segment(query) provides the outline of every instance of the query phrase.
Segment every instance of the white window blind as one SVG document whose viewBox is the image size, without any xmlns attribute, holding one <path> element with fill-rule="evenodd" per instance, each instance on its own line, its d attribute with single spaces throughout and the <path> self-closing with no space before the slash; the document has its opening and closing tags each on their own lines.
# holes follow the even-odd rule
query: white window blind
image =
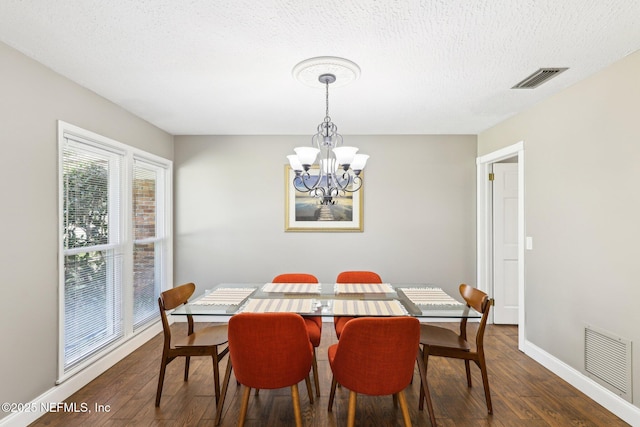
<svg viewBox="0 0 640 427">
<path fill-rule="evenodd" d="M 160 292 L 171 287 L 171 162 L 63 122 L 59 122 L 60 202 L 60 354 L 58 383 L 65 380 L 158 320 L 159 316 L 157 301 Z"/>
<path fill-rule="evenodd" d="M 157 316 L 158 310 L 157 299 L 160 291 L 159 286 L 162 281 L 163 271 L 162 255 L 166 245 L 163 209 L 164 204 L 162 187 L 164 182 L 164 169 L 142 160 L 136 160 L 134 164 L 133 177 L 133 194 L 134 268 L 133 298 L 134 302 L 133 321 L 134 330 L 144 325 L 151 319 Z"/>
<path fill-rule="evenodd" d="M 121 172 L 122 156 L 67 138 L 63 154 L 63 211 L 64 239 L 64 367 L 66 371 L 123 335 L 122 318 L 122 296 L 120 283 L 122 279 L 122 252 L 121 232 L 118 227 L 121 208 L 119 187 Z"/>
</svg>

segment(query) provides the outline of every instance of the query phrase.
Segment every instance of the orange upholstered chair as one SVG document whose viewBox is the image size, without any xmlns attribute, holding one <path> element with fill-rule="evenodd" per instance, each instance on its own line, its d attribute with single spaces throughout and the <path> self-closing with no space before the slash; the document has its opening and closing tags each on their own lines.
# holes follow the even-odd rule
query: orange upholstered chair
<svg viewBox="0 0 640 427">
<path fill-rule="evenodd" d="M 305 316 L 303 318 L 305 322 L 311 343 L 313 347 L 313 370 L 316 395 L 320 396 L 319 380 L 317 363 L 316 350 L 315 350 L 320 344 L 322 329 L 322 318 L 319 316 Z M 273 283 L 312 283 L 317 284 L 318 282 L 317 278 L 311 274 L 299 273 L 288 273 L 276 276 L 273 280 Z"/>
<path fill-rule="evenodd" d="M 236 380 L 245 387 L 238 425 L 242 426 L 245 420 L 251 388 L 262 389 L 275 389 L 285 387 L 291 387 L 296 426 L 301 426 L 302 422 L 298 386 L 299 381 L 305 380 L 310 390 L 309 373 L 311 369 L 313 354 L 313 348 L 310 342 L 305 323 L 300 315 L 293 313 L 241 313 L 231 317 L 228 328 L 230 358 L 225 375 L 225 383 L 221 400 L 216 416 L 216 425 L 219 421 L 220 410 L 224 402 L 231 366 L 235 373 Z M 312 402 L 313 394 L 309 391 L 309 397 Z"/>
<path fill-rule="evenodd" d="M 369 271 L 346 271 L 341 273 L 337 276 L 336 283 L 382 283 L 382 279 L 377 273 Z M 334 326 L 337 338 L 340 339 L 341 333 L 344 326 L 349 320 L 354 319 L 354 317 L 346 316 L 336 316 L 334 319 Z"/>
<path fill-rule="evenodd" d="M 227 343 L 227 325 L 213 326 L 202 328 L 194 332 L 194 322 L 191 315 L 187 315 L 188 327 L 187 335 L 172 340 L 171 329 L 166 314 L 166 310 L 172 310 L 188 301 L 195 290 L 195 285 L 191 282 L 160 293 L 158 301 L 163 329 L 164 337 L 163 351 L 155 404 L 156 407 L 160 405 L 166 366 L 177 357 L 185 357 L 184 381 L 188 380 L 190 357 L 195 356 L 211 356 L 213 361 L 215 399 L 217 404 L 220 396 L 219 375 L 218 361 L 228 353 L 228 347 L 223 345 Z"/>
<path fill-rule="evenodd" d="M 467 318 L 461 320 L 459 333 L 441 327 L 429 325 L 421 325 L 420 342 L 422 346 L 422 354 L 425 379 L 427 372 L 429 356 L 438 356 L 465 360 L 465 364 L 468 387 L 472 387 L 470 371 L 470 361 L 472 361 L 480 368 L 488 412 L 492 414 L 492 407 L 484 349 L 483 339 L 490 308 L 493 304 L 493 300 L 488 297 L 486 293 L 463 283 L 459 287 L 459 292 L 469 307 L 473 308 L 482 315 L 475 337 L 475 352 L 467 340 Z M 422 409 L 425 396 L 424 390 L 421 386 L 419 409 Z M 430 399 L 427 393 L 427 402 L 431 415 L 432 409 Z"/>
<path fill-rule="evenodd" d="M 329 347 L 328 356 L 333 375 L 328 410 L 332 410 L 333 403 L 337 382 L 350 391 L 348 417 L 348 426 L 353 426 L 355 422 L 356 402 L 357 393 L 372 395 L 385 395 L 392 394 L 399 401 L 405 425 L 410 427 L 411 423 L 404 390 L 411 382 L 416 356 L 418 352 L 420 333 L 420 324 L 417 318 L 410 317 L 364 317 L 351 320 L 345 325 L 339 342 Z"/>
</svg>

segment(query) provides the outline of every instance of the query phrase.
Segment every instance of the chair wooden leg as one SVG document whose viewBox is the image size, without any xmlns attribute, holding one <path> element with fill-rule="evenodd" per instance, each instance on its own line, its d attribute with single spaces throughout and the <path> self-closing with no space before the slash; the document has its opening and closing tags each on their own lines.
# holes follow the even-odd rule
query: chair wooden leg
<svg viewBox="0 0 640 427">
<path fill-rule="evenodd" d="M 316 395 L 318 397 L 320 397 L 320 389 L 319 384 L 318 367 L 317 363 L 316 350 L 314 346 L 313 353 L 313 366 L 312 364 L 313 369 L 314 381 L 315 385 Z"/>
<path fill-rule="evenodd" d="M 417 359 L 418 366 L 421 379 L 421 384 L 419 408 L 421 411 L 423 408 L 423 401 L 426 399 L 429 416 L 432 427 L 436 427 L 436 421 L 431 398 L 428 386 L 427 377 L 427 372 L 429 351 L 428 346 L 424 351 L 418 350 Z"/>
<path fill-rule="evenodd" d="M 167 362 L 165 357 L 163 356 L 160 370 L 158 384 L 156 397 L 155 404 L 156 407 L 159 407 L 160 403 L 164 380 Z"/>
<path fill-rule="evenodd" d="M 422 373 L 423 367 L 422 369 L 421 363 L 424 363 L 420 360 L 416 360 L 419 368 L 419 374 L 421 379 L 420 381 L 419 402 L 419 410 L 422 411 L 424 407 L 424 398 L 425 400 L 424 386 L 422 378 Z"/>
<path fill-rule="evenodd" d="M 305 377 L 305 382 L 308 394 L 309 400 L 309 401 L 312 405 L 314 402 L 313 392 L 309 375 L 307 375 L 306 379 Z"/>
<path fill-rule="evenodd" d="M 217 402 L 216 409 L 215 426 L 219 425 L 226 396 L 232 368 L 231 360 L 229 356 L 228 360 L 222 387 L 221 396 L 219 402 Z"/>
<path fill-rule="evenodd" d="M 481 357 L 478 362 L 481 372 L 482 377 L 485 396 L 488 411 L 489 415 L 493 413 L 488 379 L 488 374 L 484 357 Z"/>
<path fill-rule="evenodd" d="M 472 387 L 472 383 L 470 369 L 470 361 L 465 359 L 464 361 L 465 363 L 465 368 L 466 372 L 467 380 L 468 387 Z"/>
<path fill-rule="evenodd" d="M 219 369 L 219 362 L 218 358 L 217 347 L 215 347 L 214 352 L 212 356 L 213 363 L 214 383 L 214 390 L 216 405 L 217 407 L 219 400 L 220 396 Z"/>
<path fill-rule="evenodd" d="M 419 410 L 422 411 L 424 407 L 425 394 L 424 390 L 425 390 L 424 384 L 426 381 L 426 363 L 428 363 L 425 353 L 428 351 L 428 347 L 424 346 L 422 351 L 419 347 L 417 355 L 416 360 L 418 367 L 419 374 L 421 382 L 420 384 L 419 405 Z"/>
<path fill-rule="evenodd" d="M 245 420 L 248 407 L 248 403 L 250 395 L 251 388 L 249 387 L 245 387 L 243 394 L 243 399 L 239 416 L 238 423 L 238 427 L 243 427 Z"/>
<path fill-rule="evenodd" d="M 302 427 L 302 421 L 299 392 L 298 386 L 299 385 L 295 384 L 291 386 L 292 397 L 296 427 Z M 309 377 L 307 377 L 307 381 L 309 381 Z M 313 393 L 309 393 L 311 397 Z"/>
<path fill-rule="evenodd" d="M 190 356 L 186 356 L 185 359 L 185 368 L 184 377 L 184 381 L 188 381 L 189 370 L 190 364 Z"/>
<path fill-rule="evenodd" d="M 404 391 L 404 389 L 397 394 L 403 417 L 404 422 L 406 427 L 410 427 L 412 426 L 408 408 L 406 397 Z"/>
<path fill-rule="evenodd" d="M 336 387 L 337 383 L 335 379 L 336 378 L 332 376 L 332 380 L 330 393 L 328 407 L 328 412 L 332 412 L 333 401 L 334 401 Z"/>
<path fill-rule="evenodd" d="M 348 415 L 347 426 L 350 427 L 354 427 L 355 423 L 356 406 L 357 400 L 357 393 L 353 391 L 350 391 L 349 400 L 348 411 Z"/>
<path fill-rule="evenodd" d="M 398 401 L 397 394 L 393 394 L 392 396 L 394 408 L 397 408 L 398 406 Z"/>
</svg>

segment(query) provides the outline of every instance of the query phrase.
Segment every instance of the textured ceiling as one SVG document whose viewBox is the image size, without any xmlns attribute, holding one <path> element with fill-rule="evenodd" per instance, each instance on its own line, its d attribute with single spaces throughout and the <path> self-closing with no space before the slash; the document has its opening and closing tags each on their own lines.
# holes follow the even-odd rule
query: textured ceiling
<svg viewBox="0 0 640 427">
<path fill-rule="evenodd" d="M 475 134 L 490 127 L 640 49 L 640 1 L 636 0 L 368 0 L 255 0 L 55 0 L 1 0 L 0 5 L 0 40 L 170 133 L 178 134 L 311 134 L 324 117 L 324 90 L 303 85 L 292 77 L 292 67 L 310 57 L 330 55 L 347 58 L 359 64 L 361 77 L 350 85 L 330 90 L 330 115 L 343 134 Z M 566 71 L 536 89 L 514 90 L 509 88 L 541 67 L 570 67 Z"/>
</svg>

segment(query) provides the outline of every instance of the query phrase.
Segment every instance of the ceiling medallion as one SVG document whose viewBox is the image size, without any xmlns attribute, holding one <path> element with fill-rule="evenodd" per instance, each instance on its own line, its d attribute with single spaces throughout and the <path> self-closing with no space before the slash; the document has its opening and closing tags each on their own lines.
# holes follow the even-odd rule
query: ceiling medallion
<svg viewBox="0 0 640 427">
<path fill-rule="evenodd" d="M 325 83 L 320 81 L 318 77 L 321 75 L 328 74 L 335 76 L 336 80 L 332 84 L 333 88 L 344 86 L 356 80 L 360 77 L 360 69 L 358 65 L 351 61 L 343 58 L 328 56 L 321 56 L 308 59 L 300 62 L 293 68 L 292 74 L 295 79 L 308 86 L 312 87 L 321 88 L 325 88 Z"/>
</svg>

